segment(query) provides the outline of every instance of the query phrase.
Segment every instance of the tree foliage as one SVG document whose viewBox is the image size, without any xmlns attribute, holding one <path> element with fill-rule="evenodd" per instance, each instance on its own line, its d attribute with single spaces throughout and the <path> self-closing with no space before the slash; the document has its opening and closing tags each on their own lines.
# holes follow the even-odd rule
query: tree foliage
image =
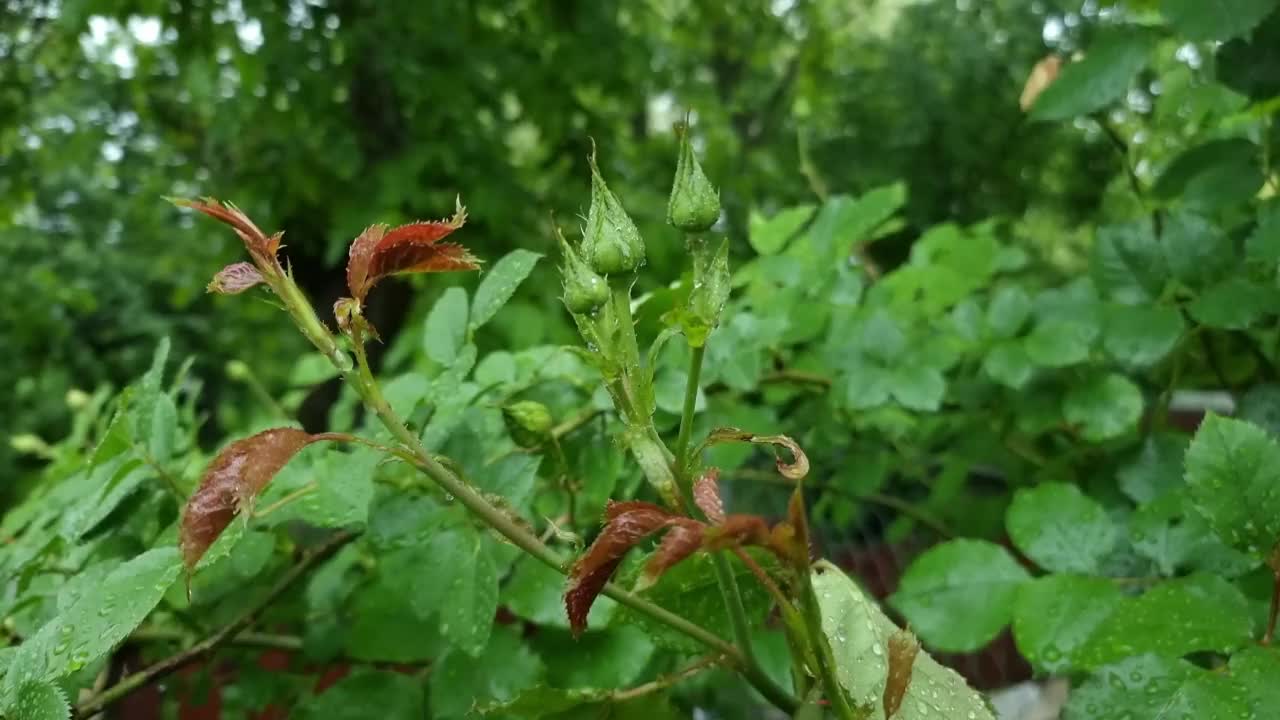
<svg viewBox="0 0 1280 720">
<path fill-rule="evenodd" d="M 768 3 L 728 6 L 657 0 L 644 3 L 439 3 L 369 8 L 362 3 L 14 4 L 0 48 L 16 71 L 1 81 L 0 262 L 17 269 L 0 290 L 14 412 L 3 420 L 29 472 L 0 524 L 0 716 L 41 720 L 87 715 L 163 678 L 173 707 L 214 685 L 225 714 L 287 706 L 302 717 L 502 717 L 757 716 L 769 704 L 801 717 L 992 717 L 984 698 L 933 654 L 978 651 L 1007 631 L 1035 672 L 1071 678 L 1066 717 L 1270 717 L 1280 657 L 1272 647 L 1280 601 L 1279 210 L 1274 162 L 1278 10 L 1275 1 L 1092 3 Z M 882 600 L 838 566 L 851 536 L 921 548 Z M 241 200 L 181 202 L 226 224 L 195 222 L 158 199 L 208 193 Z M 233 688 L 217 682 L 213 655 L 238 669 Z M 261 670 L 264 650 L 283 651 L 282 671 Z"/>
</svg>

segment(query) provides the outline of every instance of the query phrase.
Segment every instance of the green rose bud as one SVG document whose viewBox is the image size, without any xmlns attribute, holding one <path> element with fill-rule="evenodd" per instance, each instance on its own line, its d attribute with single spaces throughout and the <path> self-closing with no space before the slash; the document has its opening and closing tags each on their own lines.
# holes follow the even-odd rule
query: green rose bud
<svg viewBox="0 0 1280 720">
<path fill-rule="evenodd" d="M 550 434 L 553 424 L 553 419 L 547 407 L 541 403 L 534 401 L 518 401 L 502 408 L 504 422 L 512 438 L 520 447 L 531 448 L 539 446 Z"/>
<path fill-rule="evenodd" d="M 563 301 L 568 310 L 575 315 L 591 313 L 608 301 L 609 289 L 605 280 L 584 261 L 581 256 L 565 239 L 557 229 L 563 260 L 561 271 L 564 294 Z"/>
<path fill-rule="evenodd" d="M 596 164 L 594 150 L 589 159 L 592 173 L 592 190 L 582 249 L 584 256 L 596 273 L 607 275 L 631 272 L 640 266 L 645 260 L 645 248 L 637 228 L 616 197 L 608 188 Z"/>
<path fill-rule="evenodd" d="M 667 223 L 687 233 L 696 233 L 708 231 L 720 217 L 720 200 L 718 191 L 713 187 L 703 171 L 693 151 L 689 138 L 690 134 L 686 125 L 682 133 L 676 171 L 667 211 Z"/>
<path fill-rule="evenodd" d="M 43 456 L 50 456 L 53 450 L 39 437 L 33 434 L 28 433 L 16 435 L 10 437 L 10 446 L 16 451 L 23 454 Z"/>
<path fill-rule="evenodd" d="M 73 410 L 78 410 L 88 405 L 92 398 L 88 393 L 76 388 L 73 388 L 67 392 L 65 399 L 66 405 Z"/>
</svg>

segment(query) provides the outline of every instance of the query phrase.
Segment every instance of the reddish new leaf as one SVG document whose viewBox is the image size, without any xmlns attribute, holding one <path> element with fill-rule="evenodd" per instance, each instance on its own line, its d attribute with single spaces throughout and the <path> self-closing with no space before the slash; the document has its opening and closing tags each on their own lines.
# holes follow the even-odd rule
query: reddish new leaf
<svg viewBox="0 0 1280 720">
<path fill-rule="evenodd" d="M 264 431 L 231 444 L 216 456 L 206 469 L 199 487 L 186 504 L 181 522 L 179 543 L 188 573 L 194 570 L 196 564 L 236 515 L 250 507 L 254 498 L 262 491 L 272 478 L 303 447 L 320 438 L 294 428 L 277 428 Z"/>
<path fill-rule="evenodd" d="M 231 203 L 224 203 L 210 197 L 198 200 L 178 199 L 171 200 L 175 205 L 199 211 L 232 227 L 242 239 L 250 253 L 264 260 L 274 258 L 280 244 L 281 232 L 271 236 L 265 235 L 241 210 Z"/>
<path fill-rule="evenodd" d="M 886 720 L 891 720 L 900 708 L 903 700 L 911 682 L 914 662 L 920 648 L 918 641 L 909 630 L 900 630 L 890 635 L 888 643 L 888 670 L 882 700 Z"/>
<path fill-rule="evenodd" d="M 459 205 L 458 211 L 448 220 L 412 223 L 389 229 L 384 225 L 372 225 L 353 241 L 349 251 L 347 277 L 350 294 L 361 303 L 375 284 L 389 275 L 414 272 L 441 272 L 478 269 L 480 262 L 465 248 L 459 245 L 440 241 L 465 224 L 466 210 Z"/>
<path fill-rule="evenodd" d="M 207 292 L 215 292 L 223 294 L 237 294 L 264 282 L 263 276 L 253 264 L 248 262 L 239 262 L 227 266 L 217 273 L 207 287 Z"/>
<path fill-rule="evenodd" d="M 701 548 L 707 527 L 704 523 L 688 518 L 674 518 L 668 522 L 670 528 L 645 567 L 642 576 L 642 588 L 653 584 L 670 568 L 687 558 Z"/>
<path fill-rule="evenodd" d="M 718 487 L 718 480 L 719 470 L 713 467 L 708 469 L 695 481 L 692 491 L 694 502 L 712 524 L 722 523 L 725 519 L 725 511 Z"/>
<path fill-rule="evenodd" d="M 571 568 L 568 585 L 564 596 L 565 604 L 572 631 L 576 636 L 586 629 L 587 616 L 594 602 L 622 561 L 626 553 L 643 539 L 665 526 L 673 517 L 668 511 L 654 504 L 640 501 L 616 502 L 610 501 L 606 508 L 606 525 L 594 542 Z"/>
<path fill-rule="evenodd" d="M 366 282 L 368 275 L 369 264 L 374 250 L 385 234 L 387 225 L 375 224 L 365 229 L 352 243 L 349 249 L 349 255 L 347 269 L 347 279 L 349 291 L 354 299 L 362 299 L 367 291 Z"/>
<path fill-rule="evenodd" d="M 712 550 L 753 545 L 769 546 L 770 528 L 765 519 L 756 515 L 734 514 L 727 517 L 706 534 L 705 546 Z"/>
</svg>

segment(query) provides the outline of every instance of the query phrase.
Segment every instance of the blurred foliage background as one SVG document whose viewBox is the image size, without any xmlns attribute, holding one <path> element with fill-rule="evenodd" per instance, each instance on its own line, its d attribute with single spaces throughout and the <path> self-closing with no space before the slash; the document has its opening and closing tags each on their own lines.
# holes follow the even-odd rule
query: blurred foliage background
<svg viewBox="0 0 1280 720">
<path fill-rule="evenodd" d="M 900 179 L 911 190 L 902 220 L 876 248 L 887 268 L 901 261 L 914 237 L 933 223 L 994 218 L 1003 236 L 1045 248 L 1068 269 L 1080 260 L 1091 217 L 1127 177 L 1107 134 L 1091 123 L 1032 124 L 1018 108 L 1018 95 L 1033 64 L 1050 52 L 1069 54 L 1114 19 L 1118 9 L 1101 0 L 785 0 L 703 3 L 690 0 L 436 0 L 426 3 L 397 0 L 6 0 L 0 13 L 0 362 L 0 435 L 64 436 L 73 406 L 100 385 L 119 387 L 145 369 L 158 338 L 171 336 L 177 357 L 195 356 L 196 375 L 208 379 L 203 437 L 212 442 L 235 423 L 236 408 L 256 401 L 254 382 L 274 393 L 287 386 L 301 342 L 264 303 L 204 295 L 205 282 L 239 253 L 233 236 L 174 210 L 162 197 L 209 195 L 236 202 L 270 230 L 283 229 L 292 267 L 321 307 L 339 296 L 346 243 L 367 224 L 447 216 L 459 195 L 472 214 L 462 239 L 491 260 L 513 247 L 552 251 L 551 219 L 572 227 L 585 202 L 586 159 L 593 138 L 611 183 L 648 236 L 652 284 L 674 278 L 681 243 L 662 221 L 675 147 L 674 124 L 690 111 L 708 174 L 723 185 L 725 229 L 744 255 L 751 216 L 841 193 L 855 194 Z M 482 344 L 553 342 L 571 337 L 549 264 L 481 339 Z M 387 283 L 368 312 L 386 337 L 416 326 L 449 277 Z M 1191 111 L 1142 131 L 1151 148 L 1204 120 L 1195 107 L 1221 108 L 1221 86 L 1206 83 L 1195 53 L 1169 60 L 1185 66 Z M 39 462 L 0 446 L 4 500 Z M 1137 92 L 1112 120 L 1122 130 L 1151 111 L 1150 99 Z M 303 422 L 316 422 L 333 398 L 321 391 L 304 403 Z M 253 368 L 251 382 L 227 380 L 224 367 L 234 357 Z"/>
</svg>

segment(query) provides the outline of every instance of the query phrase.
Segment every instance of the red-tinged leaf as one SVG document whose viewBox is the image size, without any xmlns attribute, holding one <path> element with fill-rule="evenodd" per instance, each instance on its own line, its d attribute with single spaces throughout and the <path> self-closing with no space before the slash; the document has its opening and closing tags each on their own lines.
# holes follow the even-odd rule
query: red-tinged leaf
<svg viewBox="0 0 1280 720">
<path fill-rule="evenodd" d="M 712 524 L 722 523 L 725 519 L 725 513 L 722 499 L 718 487 L 718 480 L 719 470 L 715 468 L 708 468 L 695 482 L 692 490 L 694 502 Z"/>
<path fill-rule="evenodd" d="M 713 550 L 751 545 L 768 546 L 770 542 L 770 527 L 764 518 L 755 515 L 735 514 L 728 516 L 720 523 L 706 533 L 704 546 Z"/>
<path fill-rule="evenodd" d="M 890 636 L 888 642 L 888 663 L 887 676 L 882 699 L 886 720 L 891 720 L 900 708 L 903 700 L 911 682 L 914 662 L 920 648 L 919 642 L 909 630 L 899 630 Z"/>
<path fill-rule="evenodd" d="M 267 237 L 236 205 L 221 202 L 210 197 L 197 200 L 181 199 L 171 200 L 175 205 L 199 211 L 232 227 L 241 238 L 251 254 L 259 255 L 264 259 L 274 257 L 280 243 L 281 233 Z"/>
<path fill-rule="evenodd" d="M 383 225 L 370 226 L 350 245 L 348 265 L 348 285 L 353 298 L 362 302 L 374 285 L 382 279 L 395 274 L 419 272 L 441 272 L 478 269 L 481 262 L 465 248 L 459 245 L 440 241 L 462 226 L 466 218 L 465 209 L 460 206 L 454 216 L 448 220 L 415 222 L 389 229 Z"/>
<path fill-rule="evenodd" d="M 179 543 L 188 573 L 192 571 L 206 551 L 239 513 L 249 508 L 257 494 L 262 491 L 276 473 L 303 447 L 320 438 L 294 428 L 275 428 L 232 443 L 220 452 L 206 468 L 199 487 L 186 504 L 181 522 Z"/>
<path fill-rule="evenodd" d="M 640 501 L 616 502 L 610 501 L 606 508 L 606 525 L 594 542 L 572 567 L 564 597 L 566 609 L 572 632 L 577 636 L 586 629 L 587 616 L 594 602 L 620 564 L 625 554 L 639 542 L 666 525 L 674 518 L 668 511 L 654 504 Z"/>
<path fill-rule="evenodd" d="M 669 529 L 643 571 L 640 589 L 652 585 L 670 568 L 687 558 L 702 547 L 703 539 L 708 527 L 704 523 L 688 518 L 674 518 L 668 522 Z"/>
<path fill-rule="evenodd" d="M 239 262 L 227 266 L 217 273 L 207 287 L 207 292 L 214 292 L 224 294 L 238 294 L 264 282 L 264 278 L 255 266 L 248 262 Z"/>
<path fill-rule="evenodd" d="M 347 282 L 352 298 L 362 299 L 367 290 L 366 285 L 369 266 L 374 250 L 385 234 L 387 225 L 376 224 L 368 227 L 353 241 L 349 249 L 349 255 L 347 269 Z"/>
</svg>

